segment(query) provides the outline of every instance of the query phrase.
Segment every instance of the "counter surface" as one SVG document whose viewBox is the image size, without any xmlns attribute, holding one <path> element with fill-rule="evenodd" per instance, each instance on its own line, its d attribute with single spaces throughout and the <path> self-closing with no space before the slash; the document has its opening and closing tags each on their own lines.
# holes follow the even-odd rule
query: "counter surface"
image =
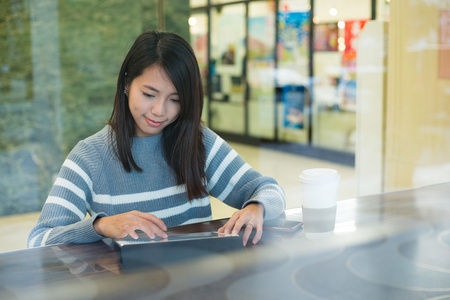
<svg viewBox="0 0 450 300">
<path fill-rule="evenodd" d="M 427 299 L 450 299 L 450 184 L 441 184 L 421 188 L 355 198 L 338 202 L 334 235 L 313 239 L 306 239 L 303 230 L 287 236 L 266 232 L 261 244 L 238 251 L 223 253 L 207 253 L 200 259 L 193 259 L 169 265 L 153 265 L 134 272 L 124 272 L 120 258 L 120 251 L 108 245 L 102 241 L 90 244 L 63 244 L 0 254 L 0 299 L 204 299 Z M 215 220 L 207 222 L 170 228 L 168 234 L 218 230 L 226 220 Z M 302 209 L 286 210 L 287 215 L 302 218 Z"/>
</svg>

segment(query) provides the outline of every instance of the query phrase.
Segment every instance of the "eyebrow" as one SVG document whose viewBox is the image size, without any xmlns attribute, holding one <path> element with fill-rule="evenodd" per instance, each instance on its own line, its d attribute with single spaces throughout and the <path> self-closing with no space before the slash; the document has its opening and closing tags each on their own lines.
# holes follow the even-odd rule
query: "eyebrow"
<svg viewBox="0 0 450 300">
<path fill-rule="evenodd" d="M 160 92 L 159 90 L 153 87 L 148 85 L 144 85 L 144 87 L 148 89 L 156 92 Z M 178 93 L 176 92 L 172 93 L 169 95 L 178 95 Z"/>
</svg>

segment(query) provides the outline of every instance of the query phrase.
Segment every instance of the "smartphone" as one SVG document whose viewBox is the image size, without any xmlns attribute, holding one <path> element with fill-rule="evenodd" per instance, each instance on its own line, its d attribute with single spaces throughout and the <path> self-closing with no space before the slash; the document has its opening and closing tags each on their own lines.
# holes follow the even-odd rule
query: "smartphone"
<svg viewBox="0 0 450 300">
<path fill-rule="evenodd" d="M 264 230 L 270 230 L 277 231 L 281 233 L 293 233 L 299 231 L 303 226 L 303 222 L 299 220 L 294 216 L 285 216 L 284 214 L 284 216 L 276 218 L 277 219 L 268 220 L 264 222 L 263 227 Z"/>
</svg>

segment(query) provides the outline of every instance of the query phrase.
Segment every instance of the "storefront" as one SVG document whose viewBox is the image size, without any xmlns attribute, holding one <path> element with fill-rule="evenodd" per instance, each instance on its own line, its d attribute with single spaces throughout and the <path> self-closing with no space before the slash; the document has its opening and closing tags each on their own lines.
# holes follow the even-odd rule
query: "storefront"
<svg viewBox="0 0 450 300">
<path fill-rule="evenodd" d="M 448 1 L 414 1 L 358 0 L 274 1 L 163 0 L 109 1 L 78 0 L 74 1 L 40 0 L 12 1 L 0 0 L 0 173 L 0 216 L 40 210 L 66 156 L 78 141 L 92 135 L 103 127 L 111 112 L 118 72 L 124 55 L 137 35 L 144 30 L 159 28 L 175 32 L 192 41 L 203 73 L 206 96 L 204 120 L 226 139 L 259 143 L 265 147 L 281 147 L 302 156 L 317 155 L 328 151 L 329 157 L 343 163 L 354 164 L 361 194 L 376 193 L 447 181 L 450 167 L 449 118 L 449 15 L 450 5 Z M 355 44 L 362 41 L 374 23 L 390 31 L 377 32 L 367 45 L 371 51 L 363 51 Z M 366 85 L 363 94 L 358 68 L 362 69 Z M 374 62 L 363 61 L 362 57 L 378 60 Z"/>
<path fill-rule="evenodd" d="M 343 1 L 323 0 L 237 1 L 215 0 L 191 0 L 191 14 L 190 21 L 191 43 L 196 51 L 205 80 L 206 105 L 203 117 L 212 129 L 231 139 L 247 142 L 263 141 L 271 143 L 305 146 L 331 150 L 352 155 L 355 151 L 356 101 L 356 71 L 357 39 L 366 21 L 373 19 L 388 19 L 389 2 L 385 0 L 347 0 Z"/>
</svg>

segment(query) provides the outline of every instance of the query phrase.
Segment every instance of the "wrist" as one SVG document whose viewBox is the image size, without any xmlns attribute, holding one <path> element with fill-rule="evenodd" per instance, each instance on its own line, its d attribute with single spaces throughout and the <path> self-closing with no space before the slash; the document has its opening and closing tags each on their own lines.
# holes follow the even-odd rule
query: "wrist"
<svg viewBox="0 0 450 300">
<path fill-rule="evenodd" d="M 101 227 L 103 217 L 99 216 L 94 220 L 93 224 L 93 228 L 96 233 L 102 236 L 104 236 L 102 229 L 102 225 Z"/>
<path fill-rule="evenodd" d="M 251 202 L 246 205 L 245 207 L 252 206 L 256 207 L 261 212 L 263 217 L 264 217 L 265 213 L 265 208 L 263 204 L 259 202 L 258 202 L 254 201 L 256 202 Z"/>
</svg>

